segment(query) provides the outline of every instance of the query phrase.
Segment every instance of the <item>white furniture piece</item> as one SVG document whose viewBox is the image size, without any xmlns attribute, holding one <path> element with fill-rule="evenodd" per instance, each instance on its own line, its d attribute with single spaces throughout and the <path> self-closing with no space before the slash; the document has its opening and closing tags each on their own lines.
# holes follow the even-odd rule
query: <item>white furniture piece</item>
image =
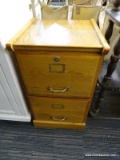
<svg viewBox="0 0 120 160">
<path fill-rule="evenodd" d="M 27 108 L 27 106 L 24 98 L 23 95 L 22 91 L 20 87 L 14 67 L 12 63 L 12 59 L 10 58 L 10 54 L 7 53 L 7 51 L 5 51 L 0 41 L 0 120 L 9 120 L 20 121 L 24 121 L 28 122 L 31 121 L 31 116 Z"/>
</svg>

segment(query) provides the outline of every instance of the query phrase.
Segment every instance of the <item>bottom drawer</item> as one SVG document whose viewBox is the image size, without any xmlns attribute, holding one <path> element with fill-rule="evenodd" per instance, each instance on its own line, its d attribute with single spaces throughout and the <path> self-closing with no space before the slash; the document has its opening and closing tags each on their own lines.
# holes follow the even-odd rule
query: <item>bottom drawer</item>
<svg viewBox="0 0 120 160">
<path fill-rule="evenodd" d="M 86 119 L 89 107 L 90 101 L 91 100 L 85 99 L 78 99 L 60 98 L 53 98 L 35 97 L 29 97 L 32 112 L 33 116 L 33 121 L 35 126 L 47 127 L 64 128 L 78 128 L 84 126 L 85 124 Z"/>
</svg>

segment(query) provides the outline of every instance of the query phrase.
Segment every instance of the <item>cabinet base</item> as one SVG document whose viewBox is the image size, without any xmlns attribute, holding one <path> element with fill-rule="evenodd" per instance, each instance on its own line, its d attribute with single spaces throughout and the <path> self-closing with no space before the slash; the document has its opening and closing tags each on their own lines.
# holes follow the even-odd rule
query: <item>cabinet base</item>
<svg viewBox="0 0 120 160">
<path fill-rule="evenodd" d="M 43 121 L 37 120 L 33 120 L 33 123 L 35 127 L 50 128 L 58 128 L 73 129 L 84 129 L 86 125 L 85 123 L 69 123 L 65 122 L 67 123 L 55 122 Z"/>
</svg>

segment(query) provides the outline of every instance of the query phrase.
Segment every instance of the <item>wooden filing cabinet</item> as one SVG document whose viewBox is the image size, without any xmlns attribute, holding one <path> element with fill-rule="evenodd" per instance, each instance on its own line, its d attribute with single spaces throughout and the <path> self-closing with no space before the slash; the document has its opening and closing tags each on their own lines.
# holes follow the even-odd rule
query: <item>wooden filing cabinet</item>
<svg viewBox="0 0 120 160">
<path fill-rule="evenodd" d="M 35 126 L 43 127 L 64 128 L 81 129 L 85 127 L 88 112 L 94 91 L 101 66 L 104 56 L 109 50 L 109 46 L 104 38 L 101 33 L 94 20 L 38 20 L 32 19 L 20 32 L 7 43 L 7 48 L 12 51 L 15 56 L 25 89 L 26 96 L 28 99 L 33 118 L 33 122 Z"/>
</svg>

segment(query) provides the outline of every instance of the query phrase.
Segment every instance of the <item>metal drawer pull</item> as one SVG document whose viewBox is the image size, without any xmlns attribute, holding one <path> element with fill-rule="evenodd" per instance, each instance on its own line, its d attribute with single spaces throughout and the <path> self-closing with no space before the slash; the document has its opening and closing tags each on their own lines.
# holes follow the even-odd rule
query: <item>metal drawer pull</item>
<svg viewBox="0 0 120 160">
<path fill-rule="evenodd" d="M 58 93 L 62 93 L 68 91 L 69 89 L 69 87 L 65 87 L 65 88 L 61 90 L 57 90 L 53 89 L 50 87 L 47 88 L 47 89 L 52 92 Z"/>
<path fill-rule="evenodd" d="M 63 121 L 67 119 L 67 117 L 59 118 L 55 118 L 53 115 L 51 118 L 56 121 Z"/>
</svg>

